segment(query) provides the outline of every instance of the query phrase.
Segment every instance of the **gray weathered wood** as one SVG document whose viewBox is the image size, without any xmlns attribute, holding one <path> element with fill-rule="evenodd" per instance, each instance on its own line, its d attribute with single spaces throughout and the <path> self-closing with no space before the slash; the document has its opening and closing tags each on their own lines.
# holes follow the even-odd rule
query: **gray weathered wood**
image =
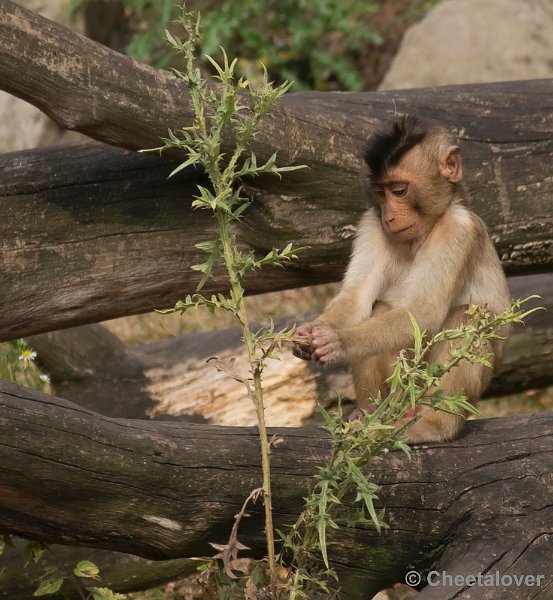
<svg viewBox="0 0 553 600">
<path fill-rule="evenodd" d="M 206 212 L 190 210 L 190 200 L 195 191 L 196 173 L 189 171 L 172 180 L 165 181 L 173 165 L 162 160 L 96 144 L 55 147 L 0 156 L 0 226 L 2 283 L 0 287 L 0 339 L 7 339 L 169 306 L 196 288 L 199 273 L 189 267 L 206 259 L 193 245 L 215 236 L 214 224 Z M 257 196 L 258 204 L 250 209 L 236 232 L 241 243 L 262 253 L 291 242 L 307 247 L 301 254 L 301 260 L 286 269 L 262 269 L 246 282 L 249 294 L 340 279 L 348 259 L 353 229 L 366 203 L 359 197 L 353 203 L 346 193 L 337 200 L 331 187 L 317 198 L 310 198 L 310 181 L 296 180 L 296 197 L 274 196 L 269 191 Z M 511 272 L 530 272 L 553 267 L 553 231 L 551 190 L 513 204 L 513 210 L 500 215 L 497 203 L 493 203 L 494 183 L 482 189 L 477 181 L 468 182 L 472 195 L 480 194 L 478 201 L 472 200 L 473 208 L 487 220 L 506 268 Z M 524 177 L 507 169 L 510 186 L 540 176 L 544 163 L 535 158 Z M 220 268 L 215 270 L 215 277 L 205 288 L 206 294 L 226 289 L 226 277 Z M 356 181 L 351 193 L 360 186 Z"/>
<path fill-rule="evenodd" d="M 375 125 L 397 112 L 412 111 L 438 119 L 460 135 L 467 169 L 468 203 L 489 225 L 506 268 L 511 272 L 547 270 L 553 266 L 552 173 L 553 139 L 553 79 L 374 93 L 305 93 L 288 95 L 264 121 L 253 148 L 261 161 L 277 149 L 282 164 L 305 163 L 309 169 L 278 179 L 261 177 L 249 183 L 248 190 L 257 200 L 238 233 L 243 242 L 260 251 L 294 241 L 311 247 L 303 253 L 303 265 L 278 274 L 271 272 L 249 282 L 250 292 L 338 279 L 344 268 L 354 226 L 366 205 L 361 174 L 360 150 Z M 0 326 L 0 340 L 147 310 L 173 303 L 180 296 L 195 289 L 197 278 L 187 267 L 201 260 L 191 244 L 210 235 L 211 225 L 188 209 L 193 189 L 192 180 L 184 175 L 182 190 L 162 181 L 168 172 L 160 163 L 113 150 L 93 148 L 90 164 L 84 148 L 67 150 L 48 150 L 46 156 L 23 154 L 4 157 L 1 221 L 12 233 L 2 232 L 5 281 L 0 301 L 13 311 Z M 134 149 L 155 146 L 168 129 L 191 123 L 187 91 L 166 73 L 135 62 L 6 0 L 0 0 L 0 87 L 35 104 L 62 125 L 109 143 Z M 207 292 L 226 287 L 220 271 Z M 56 280 L 57 294 L 50 294 L 52 278 Z"/>
<path fill-rule="evenodd" d="M 0 389 L 2 435 L 0 441 L 0 529 L 33 539 L 126 551 L 148 558 L 163 559 L 204 555 L 212 551 L 208 542 L 225 542 L 236 512 L 248 491 L 260 485 L 260 466 L 256 429 L 215 427 L 189 424 L 116 420 L 100 416 L 61 399 L 2 383 Z M 332 563 L 342 572 L 343 598 L 366 598 L 390 582 L 401 580 L 408 569 L 446 568 L 451 573 L 477 573 L 492 569 L 504 574 L 545 574 L 545 586 L 516 588 L 517 596 L 508 595 L 509 590 L 496 590 L 494 598 L 545 599 L 551 595 L 553 546 L 550 542 L 550 524 L 553 517 L 553 414 L 545 414 L 471 422 L 460 440 L 416 447 L 410 461 L 401 453 L 391 453 L 372 467 L 373 479 L 382 486 L 379 506 L 386 506 L 389 529 L 379 536 L 371 527 L 341 530 L 329 552 Z M 301 500 L 317 468 L 328 456 L 328 442 L 322 431 L 313 429 L 274 429 L 284 440 L 272 452 L 276 526 L 283 527 L 300 510 Z M 250 507 L 251 518 L 242 521 L 239 538 L 256 555 L 263 554 L 262 506 Z M 461 589 L 427 588 L 420 597 L 447 600 L 461 597 Z M 488 588 L 472 588 L 470 598 L 485 599 Z"/>
</svg>

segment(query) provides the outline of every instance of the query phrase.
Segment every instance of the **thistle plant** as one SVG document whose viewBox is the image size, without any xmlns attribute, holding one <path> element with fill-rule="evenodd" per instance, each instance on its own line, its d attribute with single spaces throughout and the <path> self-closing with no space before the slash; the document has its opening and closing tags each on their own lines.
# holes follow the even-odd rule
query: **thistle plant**
<svg viewBox="0 0 553 600">
<path fill-rule="evenodd" d="M 413 318 L 413 348 L 400 353 L 392 374 L 388 380 L 389 392 L 386 397 L 369 398 L 375 407 L 373 412 L 364 411 L 364 418 L 352 421 L 343 420 L 341 408 L 330 414 L 321 408 L 325 423 L 324 428 L 331 436 L 331 457 L 326 465 L 318 468 L 313 488 L 306 500 L 305 508 L 288 532 L 280 534 L 282 541 L 282 550 L 279 556 L 280 562 L 289 569 L 289 600 L 308 599 L 311 592 L 316 590 L 331 594 L 330 581 L 338 582 L 337 574 L 330 564 L 328 549 L 332 530 L 347 526 L 372 524 L 379 531 L 386 527 L 383 510 L 377 511 L 374 504 L 378 499 L 379 487 L 370 479 L 370 466 L 375 457 L 381 457 L 392 450 L 400 450 L 410 455 L 406 430 L 420 417 L 416 414 L 425 407 L 461 415 L 468 413 L 479 414 L 461 390 L 453 396 L 447 396 L 439 386 L 439 379 L 464 360 L 474 364 L 480 363 L 489 368 L 491 356 L 487 349 L 492 341 L 502 339 L 501 332 L 511 324 L 522 323 L 525 317 L 539 309 L 521 310 L 522 303 L 537 296 L 531 296 L 525 299 L 513 301 L 510 306 L 498 315 L 492 315 L 484 308 L 472 305 L 468 310 L 466 322 L 455 329 L 445 330 L 427 339 Z M 430 349 L 441 343 L 449 343 L 449 355 L 446 364 L 429 364 Z M 354 508 L 346 511 L 342 502 L 347 495 Z"/>
<path fill-rule="evenodd" d="M 192 124 L 170 133 L 158 151 L 180 149 L 187 156 L 171 175 L 191 166 L 203 167 L 212 187 L 198 186 L 198 194 L 191 206 L 213 212 L 219 226 L 218 237 L 196 245 L 206 256 L 206 261 L 193 267 L 201 276 L 196 293 L 189 295 L 166 312 L 181 312 L 202 306 L 213 312 L 218 309 L 230 312 L 239 323 L 247 350 L 249 375 L 239 374 L 233 362 L 214 359 L 215 367 L 242 383 L 256 410 L 260 437 L 263 475 L 262 487 L 251 492 L 236 519 L 227 544 L 213 545 L 219 552 L 204 566 L 204 572 L 219 568 L 222 598 L 241 592 L 230 564 L 244 547 L 238 540 L 238 527 L 249 502 L 262 496 L 265 508 L 265 527 L 270 586 L 263 597 L 299 599 L 308 599 L 313 591 L 331 595 L 332 580 L 338 580 L 329 555 L 333 529 L 371 523 L 379 531 L 386 526 L 383 510 L 376 510 L 379 488 L 370 478 L 371 461 L 394 449 L 410 453 L 406 431 L 418 418 L 417 414 L 424 407 L 461 414 L 477 412 L 463 393 L 448 397 L 439 387 L 439 379 L 463 360 L 490 366 L 487 344 L 500 338 L 502 328 L 521 321 L 534 310 L 523 312 L 520 307 L 524 301 L 516 301 L 502 313 L 494 316 L 482 308 L 470 306 L 466 323 L 455 329 L 443 331 L 429 338 L 413 320 L 413 349 L 401 352 L 388 383 L 390 392 L 384 397 L 371 398 L 375 411 L 365 412 L 363 420 L 345 421 L 340 408 L 334 413 L 322 412 L 331 441 L 330 462 L 318 469 L 313 487 L 306 500 L 305 508 L 289 531 L 281 534 L 281 553 L 276 557 L 272 517 L 270 465 L 270 446 L 265 423 L 262 375 L 268 360 L 273 359 L 284 344 L 293 340 L 294 327 L 276 332 L 273 322 L 267 329 L 252 330 L 244 303 L 243 276 L 267 265 L 278 266 L 297 258 L 297 250 L 290 243 L 282 250 L 274 249 L 263 257 L 238 245 L 232 226 L 242 218 L 252 201 L 242 195 L 241 180 L 265 173 L 281 174 L 301 167 L 277 167 L 275 154 L 260 165 L 250 148 L 262 119 L 289 87 L 288 83 L 275 87 L 268 80 L 266 69 L 261 87 L 255 89 L 245 77 L 235 78 L 236 59 L 230 62 L 222 47 L 222 67 L 207 56 L 215 71 L 215 82 L 208 82 L 195 66 L 195 51 L 200 39 L 200 20 L 183 5 L 179 21 L 188 35 L 183 42 L 166 31 L 166 40 L 185 59 L 184 71 L 173 70 L 174 75 L 188 87 L 194 116 Z M 228 291 L 207 297 L 200 293 L 218 264 L 223 264 L 228 275 Z M 430 350 L 439 343 L 451 344 L 447 364 L 429 364 Z M 244 592 L 247 597 L 260 597 L 251 576 Z M 277 572 L 288 572 L 288 578 L 277 582 Z M 346 496 L 353 509 L 346 510 L 343 503 Z"/>
<path fill-rule="evenodd" d="M 281 250 L 274 249 L 264 256 L 258 257 L 252 249 L 241 249 L 232 230 L 233 222 L 239 221 L 252 202 L 242 195 L 241 179 L 257 176 L 262 173 L 282 174 L 302 167 L 277 167 L 275 153 L 264 164 L 258 164 L 255 154 L 250 149 L 261 120 L 290 87 L 289 82 L 276 87 L 269 81 L 265 68 L 262 85 L 257 90 L 243 77 L 235 78 L 236 59 L 230 62 L 222 47 L 222 67 L 211 57 L 206 57 L 216 71 L 215 82 L 207 81 L 195 65 L 195 49 L 200 40 L 200 18 L 182 6 L 179 20 L 188 35 L 182 42 L 166 30 L 166 39 L 176 52 L 183 55 L 185 64 L 184 71 L 173 69 L 173 75 L 188 87 L 194 114 L 193 123 L 176 131 L 170 131 L 162 147 L 155 150 L 178 149 L 183 150 L 187 157 L 170 175 L 193 165 L 203 167 L 213 188 L 198 186 L 198 195 L 192 203 L 193 208 L 210 210 L 218 222 L 219 234 L 217 238 L 200 243 L 195 246 L 207 254 L 206 261 L 192 267 L 202 274 L 196 293 L 177 303 L 174 308 L 164 312 L 182 312 L 202 305 L 210 310 L 220 309 L 230 312 L 240 325 L 249 360 L 249 376 L 240 376 L 228 362 L 216 361 L 215 366 L 243 384 L 255 407 L 260 437 L 263 475 L 262 493 L 265 509 L 265 523 L 267 550 L 272 597 L 276 599 L 276 565 L 272 516 L 270 465 L 270 451 L 265 422 L 262 382 L 262 373 L 268 360 L 274 358 L 284 342 L 290 340 L 295 328 L 276 331 L 273 323 L 266 329 L 252 331 L 244 302 L 243 276 L 264 266 L 279 266 L 298 257 L 291 243 Z M 212 274 L 213 266 L 220 262 L 224 263 L 228 276 L 228 292 L 207 297 L 199 293 Z M 234 140 L 234 148 L 225 154 L 223 141 Z"/>
</svg>

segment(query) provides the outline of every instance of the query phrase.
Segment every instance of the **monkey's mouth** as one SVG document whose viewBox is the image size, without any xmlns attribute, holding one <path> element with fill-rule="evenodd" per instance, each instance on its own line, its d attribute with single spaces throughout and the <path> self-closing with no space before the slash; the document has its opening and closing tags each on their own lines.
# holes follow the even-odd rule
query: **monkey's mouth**
<svg viewBox="0 0 553 600">
<path fill-rule="evenodd" d="M 401 229 L 394 230 L 390 228 L 389 227 L 389 232 L 393 235 L 395 235 L 400 234 L 409 230 L 413 227 L 413 225 L 409 225 Z"/>
</svg>

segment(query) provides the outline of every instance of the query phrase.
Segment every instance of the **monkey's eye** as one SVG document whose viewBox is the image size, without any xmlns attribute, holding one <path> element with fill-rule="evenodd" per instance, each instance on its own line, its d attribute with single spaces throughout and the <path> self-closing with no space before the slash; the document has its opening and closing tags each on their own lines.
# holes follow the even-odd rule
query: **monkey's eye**
<svg viewBox="0 0 553 600">
<path fill-rule="evenodd" d="M 390 184 L 389 188 L 392 194 L 397 197 L 401 197 L 406 195 L 408 188 L 408 184 L 406 183 L 401 183 L 397 182 L 399 183 L 394 183 Z"/>
<path fill-rule="evenodd" d="M 379 197 L 384 197 L 385 195 L 385 191 L 383 187 L 373 187 L 372 190 L 375 195 Z"/>
</svg>

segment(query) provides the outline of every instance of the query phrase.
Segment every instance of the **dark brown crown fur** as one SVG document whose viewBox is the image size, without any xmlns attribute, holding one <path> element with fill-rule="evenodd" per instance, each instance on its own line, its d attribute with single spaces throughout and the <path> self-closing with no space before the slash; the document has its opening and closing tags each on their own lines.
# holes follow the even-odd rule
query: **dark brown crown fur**
<svg viewBox="0 0 553 600">
<path fill-rule="evenodd" d="M 410 150 L 425 139 L 429 132 L 427 127 L 415 115 L 407 115 L 392 122 L 384 129 L 374 134 L 370 139 L 365 148 L 364 159 L 370 170 L 370 176 L 372 180 L 378 180 L 392 167 L 398 164 L 404 155 Z"/>
</svg>

